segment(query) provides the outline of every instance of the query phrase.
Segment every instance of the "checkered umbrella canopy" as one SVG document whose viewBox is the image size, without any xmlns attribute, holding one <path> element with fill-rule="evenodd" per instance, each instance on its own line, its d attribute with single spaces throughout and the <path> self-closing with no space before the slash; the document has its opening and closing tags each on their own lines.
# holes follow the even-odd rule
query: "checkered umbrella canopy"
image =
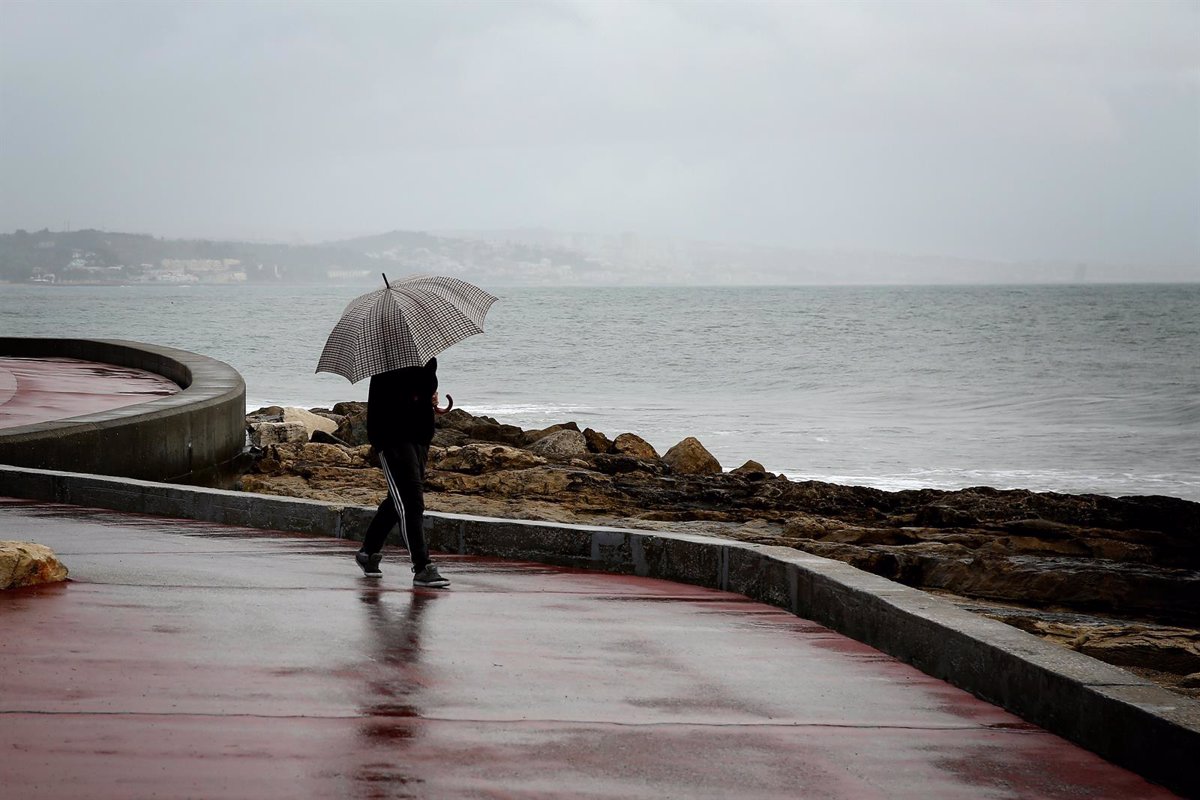
<svg viewBox="0 0 1200 800">
<path fill-rule="evenodd" d="M 315 372 L 332 372 L 347 378 L 352 384 L 367 377 L 400 368 L 423 365 L 440 352 L 469 336 L 483 332 L 482 325 L 488 311 L 497 298 L 473 285 L 451 277 L 414 276 L 389 285 L 384 275 L 386 288 L 362 295 L 348 305 L 328 338 Z"/>
</svg>

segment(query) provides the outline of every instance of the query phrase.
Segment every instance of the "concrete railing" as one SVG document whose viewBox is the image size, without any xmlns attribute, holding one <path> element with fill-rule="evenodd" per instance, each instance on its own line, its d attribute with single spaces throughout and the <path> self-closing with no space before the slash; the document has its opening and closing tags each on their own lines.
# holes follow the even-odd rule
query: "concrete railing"
<svg viewBox="0 0 1200 800">
<path fill-rule="evenodd" d="M 0 355 L 41 358 L 65 357 L 146 370 L 164 376 L 182 387 L 180 392 L 133 405 L 64 419 L 0 430 L 0 463 L 47 469 L 61 469 L 145 479 L 205 481 L 242 452 L 245 440 L 245 384 L 239 373 L 223 362 L 177 349 L 117 340 L 0 337 Z"/>
<path fill-rule="evenodd" d="M 1125 670 L 1060 647 L 1002 623 L 964 611 L 945 600 L 835 561 L 787 548 L 743 543 L 693 535 L 429 513 L 425 525 L 434 551 L 506 557 L 667 579 L 734 592 L 786 609 L 888 653 L 1187 796 L 1200 796 L 1200 771 L 1193 765 L 1200 748 L 1200 703 L 1168 691 Z M 250 527 L 360 540 L 375 509 L 218 490 L 0 466 L 0 495 Z"/>
</svg>

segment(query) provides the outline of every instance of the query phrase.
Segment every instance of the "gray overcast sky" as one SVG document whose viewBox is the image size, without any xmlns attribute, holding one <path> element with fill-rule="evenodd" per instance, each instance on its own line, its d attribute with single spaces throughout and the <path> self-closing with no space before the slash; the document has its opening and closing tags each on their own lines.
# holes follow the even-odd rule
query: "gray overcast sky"
<svg viewBox="0 0 1200 800">
<path fill-rule="evenodd" d="M 1170 2 L 642 3 L 608 1 L 436 3 L 2 2 L 0 230 L 95 227 L 172 236 L 315 240 L 389 230 L 533 227 L 829 248 L 938 253 L 1006 259 L 1040 258 L 1200 265 L 1200 2 Z"/>
</svg>

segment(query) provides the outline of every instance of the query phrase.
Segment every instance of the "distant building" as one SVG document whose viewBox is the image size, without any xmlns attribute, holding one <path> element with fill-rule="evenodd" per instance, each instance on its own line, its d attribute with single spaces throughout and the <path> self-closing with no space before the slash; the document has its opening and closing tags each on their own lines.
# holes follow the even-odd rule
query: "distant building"
<svg viewBox="0 0 1200 800">
<path fill-rule="evenodd" d="M 329 280 L 356 280 L 366 278 L 371 274 L 371 270 L 360 269 L 356 270 L 352 269 L 331 268 L 326 270 L 326 275 Z"/>
</svg>

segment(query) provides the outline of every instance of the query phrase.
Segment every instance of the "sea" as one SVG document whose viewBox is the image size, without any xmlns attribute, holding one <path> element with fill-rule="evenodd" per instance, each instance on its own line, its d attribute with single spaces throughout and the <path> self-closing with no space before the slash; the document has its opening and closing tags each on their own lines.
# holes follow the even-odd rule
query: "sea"
<svg viewBox="0 0 1200 800">
<path fill-rule="evenodd" d="M 1200 284 L 1164 285 L 531 288 L 486 286 L 500 298 L 487 317 L 486 330 L 439 355 L 441 390 L 460 408 L 530 429 L 570 421 L 608 434 L 637 433 L 662 452 L 689 435 L 697 438 L 730 470 L 751 459 L 788 477 L 896 489 L 984 486 L 1120 496 L 1158 494 L 1200 501 Z M 366 400 L 367 383 L 314 372 L 323 344 L 347 303 L 370 287 L 346 285 L 61 286 L 0 285 L 0 335 L 115 338 L 179 347 L 227 362 L 245 377 L 249 409 L 273 404 L 328 408 L 340 400 Z"/>
</svg>

